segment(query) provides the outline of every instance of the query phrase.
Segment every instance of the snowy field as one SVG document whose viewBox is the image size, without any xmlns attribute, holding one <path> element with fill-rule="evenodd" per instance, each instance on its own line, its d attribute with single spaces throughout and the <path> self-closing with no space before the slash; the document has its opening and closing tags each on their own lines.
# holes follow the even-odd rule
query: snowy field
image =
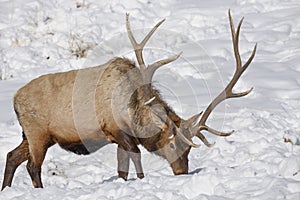
<svg viewBox="0 0 300 200">
<path fill-rule="evenodd" d="M 258 49 L 254 60 L 237 85 L 236 90 L 241 91 L 254 87 L 253 92 L 246 97 L 227 101 L 220 106 L 208 122 L 213 127 L 225 131 L 235 129 L 236 133 L 226 138 L 209 137 L 210 141 L 216 141 L 216 145 L 210 148 L 203 146 L 192 150 L 189 156 L 189 175 L 174 176 L 171 169 L 165 160 L 142 150 L 142 161 L 146 177 L 141 180 L 135 178 L 134 169 L 131 168 L 130 180 L 126 182 L 117 178 L 116 145 L 111 144 L 88 156 L 79 156 L 65 151 L 56 145 L 49 149 L 42 170 L 43 189 L 34 189 L 24 163 L 18 169 L 14 178 L 12 187 L 0 192 L 0 200 L 17 199 L 124 199 L 163 200 L 208 199 L 212 200 L 231 199 L 300 199 L 300 0 L 215 0 L 203 1 L 191 0 L 161 1 L 139 0 L 117 1 L 67 0 L 0 0 L 0 174 L 0 180 L 2 184 L 6 155 L 21 142 L 21 130 L 12 107 L 12 98 L 17 89 L 39 75 L 70 70 L 101 64 L 116 56 L 124 56 L 134 60 L 134 55 L 125 31 L 125 12 L 130 13 L 132 26 L 135 33 L 144 33 L 161 19 L 166 18 L 165 22 L 149 42 L 145 54 L 147 63 L 178 52 L 183 51 L 182 57 L 177 61 L 159 70 L 155 76 L 155 84 L 161 91 L 163 97 L 181 117 L 186 118 L 204 109 L 212 97 L 218 93 L 230 79 L 235 68 L 227 11 L 230 7 L 235 24 L 244 16 L 245 20 L 241 29 L 240 42 L 240 52 L 244 61 L 248 58 L 254 45 L 258 42 Z M 201 143 L 196 137 L 194 142 Z"/>
</svg>

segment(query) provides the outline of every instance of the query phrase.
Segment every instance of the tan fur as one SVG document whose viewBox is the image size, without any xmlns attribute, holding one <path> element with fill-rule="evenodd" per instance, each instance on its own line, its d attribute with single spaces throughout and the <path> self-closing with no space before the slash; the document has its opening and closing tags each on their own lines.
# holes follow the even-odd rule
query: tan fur
<svg viewBox="0 0 300 200">
<path fill-rule="evenodd" d="M 124 71 L 124 69 L 134 67 L 133 63 L 125 59 L 118 58 L 103 65 L 96 67 L 60 73 L 44 75 L 32 81 L 20 89 L 14 96 L 14 105 L 21 125 L 25 132 L 26 137 L 30 140 L 31 132 L 36 132 L 35 129 L 46 137 L 52 136 L 58 143 L 63 142 L 74 142 L 86 139 L 92 138 L 96 135 L 90 135 L 97 133 L 101 130 L 99 126 L 93 127 L 90 123 L 89 113 L 84 113 L 84 110 L 77 109 L 80 105 L 84 108 L 88 106 L 93 106 L 99 124 L 106 122 L 108 126 L 114 130 L 113 117 L 110 109 L 111 105 L 111 101 L 110 97 L 112 92 L 116 86 L 112 80 L 104 77 L 108 74 L 118 80 L 122 74 L 118 70 Z M 90 88 L 88 84 L 84 83 L 80 86 L 75 86 L 80 82 L 76 79 L 81 79 L 96 83 L 95 87 Z M 86 131 L 86 133 L 81 133 L 88 138 L 80 138 L 75 122 L 79 124 L 80 133 Z M 74 119 L 74 116 L 81 116 L 80 121 Z M 98 103 L 95 105 L 91 105 L 90 102 L 94 100 Z M 80 87 L 78 92 L 74 92 L 74 87 Z M 102 76 L 101 76 L 105 68 L 106 70 Z M 106 69 L 107 65 L 111 67 Z M 81 101 L 79 103 L 75 101 L 77 100 Z"/>
<path fill-rule="evenodd" d="M 151 84 L 143 85 L 143 77 L 140 71 L 131 60 L 123 58 L 115 58 L 107 63 L 96 67 L 45 75 L 33 80 L 17 91 L 14 97 L 14 107 L 24 134 L 24 145 L 29 148 L 18 148 L 14 151 L 19 152 L 29 151 L 27 167 L 35 187 L 42 187 L 40 176 L 41 168 L 47 149 L 57 142 L 61 147 L 79 154 L 87 154 L 94 151 L 111 142 L 118 143 L 119 176 L 126 179 L 128 173 L 120 169 L 128 169 L 128 159 L 131 158 L 136 166 L 137 176 L 141 178 L 144 176 L 141 168 L 140 153 L 137 144 L 143 144 L 145 148 L 166 158 L 174 157 L 178 154 L 168 157 L 169 149 L 159 150 L 159 148 L 164 148 L 170 141 L 169 137 L 174 134 L 172 127 L 181 120 L 161 99 L 157 91 L 152 88 Z M 13 157 L 8 155 L 7 162 L 9 166 L 6 169 L 3 187 L 10 186 L 14 171 L 18 165 L 12 165 Z M 137 154 L 131 155 L 123 152 L 133 152 Z M 152 97 L 154 100 L 146 104 Z M 167 122 L 170 118 L 173 122 Z"/>
</svg>

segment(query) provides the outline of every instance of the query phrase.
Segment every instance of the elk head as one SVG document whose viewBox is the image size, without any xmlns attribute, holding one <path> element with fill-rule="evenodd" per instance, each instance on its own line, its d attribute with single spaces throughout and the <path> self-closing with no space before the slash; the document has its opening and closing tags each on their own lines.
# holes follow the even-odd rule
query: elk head
<svg viewBox="0 0 300 200">
<path fill-rule="evenodd" d="M 188 154 L 191 147 L 199 147 L 195 144 L 184 135 L 180 129 L 181 118 L 179 118 L 176 114 L 161 98 L 157 90 L 152 87 L 152 78 L 156 70 L 162 66 L 176 60 L 181 54 L 181 53 L 169 58 L 161 60 L 149 65 L 146 67 L 143 57 L 143 49 L 145 45 L 155 31 L 165 20 L 160 21 L 155 26 L 140 43 L 137 43 L 132 33 L 129 22 L 129 13 L 126 16 L 126 25 L 129 38 L 135 52 L 143 82 L 132 95 L 134 100 L 139 99 L 144 99 L 139 104 L 135 103 L 132 104 L 137 106 L 132 109 L 132 112 L 140 114 L 132 114 L 133 118 L 132 120 L 135 126 L 135 131 L 139 133 L 139 139 L 144 147 L 151 152 L 153 152 L 167 159 L 173 170 L 174 174 L 179 174 L 188 173 Z M 138 98 L 135 96 L 141 96 L 145 98 Z M 148 114 L 148 118 L 144 116 Z M 146 135 L 141 135 L 142 132 Z"/>
<path fill-rule="evenodd" d="M 255 45 L 250 57 L 245 64 L 242 64 L 238 46 L 240 28 L 243 21 L 243 17 L 240 21 L 236 31 L 235 30 L 232 18 L 229 9 L 228 13 L 231 30 L 234 53 L 236 61 L 236 67 L 234 75 L 223 91 L 214 99 L 212 101 L 204 111 L 197 114 L 187 120 L 182 119 L 176 115 L 176 113 L 169 108 L 164 101 L 162 101 L 157 92 L 153 89 L 151 85 L 153 74 L 158 68 L 175 60 L 181 55 L 181 53 L 166 59 L 158 61 L 146 67 L 142 54 L 144 46 L 155 31 L 165 20 L 160 21 L 147 35 L 142 41 L 141 43 L 137 43 L 132 33 L 128 19 L 129 15 L 126 16 L 126 25 L 129 38 L 133 46 L 143 79 L 144 83 L 142 87 L 136 91 L 141 90 L 148 99 L 141 108 L 148 109 L 148 114 L 150 113 L 152 120 L 159 131 L 159 134 L 155 134 L 149 138 L 140 138 L 141 142 L 149 151 L 153 151 L 167 159 L 171 166 L 174 174 L 184 174 L 188 173 L 188 157 L 191 147 L 199 147 L 198 144 L 193 143 L 192 138 L 196 136 L 207 146 L 210 147 L 214 144 L 209 143 L 201 131 L 207 131 L 215 135 L 225 137 L 230 135 L 235 131 L 227 132 L 227 133 L 218 131 L 205 124 L 209 116 L 216 106 L 226 99 L 232 98 L 236 98 L 245 96 L 251 92 L 253 88 L 247 91 L 239 93 L 233 93 L 233 88 L 241 76 L 251 63 L 255 55 L 257 45 Z M 150 141 L 159 141 L 154 144 L 146 144 Z M 153 140 L 153 137 L 160 137 L 157 139 Z"/>
</svg>

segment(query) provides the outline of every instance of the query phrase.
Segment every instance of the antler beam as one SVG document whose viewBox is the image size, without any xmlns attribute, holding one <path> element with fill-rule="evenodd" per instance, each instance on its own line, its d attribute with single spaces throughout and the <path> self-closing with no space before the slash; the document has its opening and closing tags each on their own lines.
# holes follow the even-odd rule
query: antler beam
<svg viewBox="0 0 300 200">
<path fill-rule="evenodd" d="M 241 76 L 248 67 L 252 61 L 255 55 L 257 47 L 257 44 L 255 45 L 250 57 L 249 58 L 246 63 L 242 66 L 241 55 L 240 57 L 239 48 L 239 35 L 241 26 L 244 18 L 241 19 L 239 23 L 236 32 L 235 30 L 232 17 L 229 9 L 228 13 L 230 24 L 234 53 L 236 61 L 236 69 L 234 74 L 231 80 L 225 88 L 209 105 L 203 113 L 198 124 L 198 130 L 193 135 L 198 137 L 199 139 L 203 141 L 204 144 L 208 146 L 212 146 L 213 144 L 208 143 L 206 139 L 202 133 L 200 132 L 204 130 L 216 135 L 221 136 L 228 136 L 235 132 L 234 131 L 234 130 L 230 132 L 221 132 L 213 129 L 206 125 L 206 122 L 208 118 L 211 113 L 215 108 L 215 107 L 223 101 L 230 98 L 234 98 L 246 96 L 248 94 L 254 89 L 252 88 L 247 91 L 239 93 L 234 93 L 232 90 L 235 85 Z"/>
</svg>

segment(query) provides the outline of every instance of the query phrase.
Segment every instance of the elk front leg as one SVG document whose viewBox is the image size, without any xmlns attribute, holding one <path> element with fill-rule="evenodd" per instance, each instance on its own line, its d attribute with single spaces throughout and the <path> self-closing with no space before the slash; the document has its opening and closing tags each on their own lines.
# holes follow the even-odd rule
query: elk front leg
<svg viewBox="0 0 300 200">
<path fill-rule="evenodd" d="M 130 157 L 132 160 L 135 166 L 137 177 L 141 179 L 144 178 L 144 175 L 141 162 L 141 154 L 139 148 L 138 150 L 138 146 L 137 148 L 138 152 L 129 152 L 127 153 L 131 156 Z"/>
<path fill-rule="evenodd" d="M 129 159 L 130 159 L 128 154 L 127 151 L 126 151 L 119 146 L 121 145 L 118 145 L 117 153 L 118 167 L 118 173 L 119 177 L 124 179 L 126 181 L 128 177 L 129 167 Z"/>
<path fill-rule="evenodd" d="M 130 158 L 133 162 L 135 166 L 137 177 L 141 179 L 144 178 L 144 175 L 141 162 L 141 153 L 139 149 L 132 139 L 132 138 L 126 135 L 125 137 L 125 134 L 127 133 L 123 133 L 123 140 L 119 140 L 121 141 L 118 146 L 117 156 L 118 158 L 118 169 L 119 177 L 124 178 L 122 179 L 127 180 L 129 169 L 129 160 Z"/>
<path fill-rule="evenodd" d="M 144 175 L 141 162 L 141 156 L 140 151 L 136 153 L 134 152 L 129 152 L 123 149 L 122 147 L 118 146 L 117 154 L 118 162 L 118 171 L 119 177 L 124 178 L 122 179 L 127 180 L 129 171 L 129 159 L 133 159 L 132 160 L 135 166 L 137 177 L 141 179 L 144 178 Z"/>
</svg>

